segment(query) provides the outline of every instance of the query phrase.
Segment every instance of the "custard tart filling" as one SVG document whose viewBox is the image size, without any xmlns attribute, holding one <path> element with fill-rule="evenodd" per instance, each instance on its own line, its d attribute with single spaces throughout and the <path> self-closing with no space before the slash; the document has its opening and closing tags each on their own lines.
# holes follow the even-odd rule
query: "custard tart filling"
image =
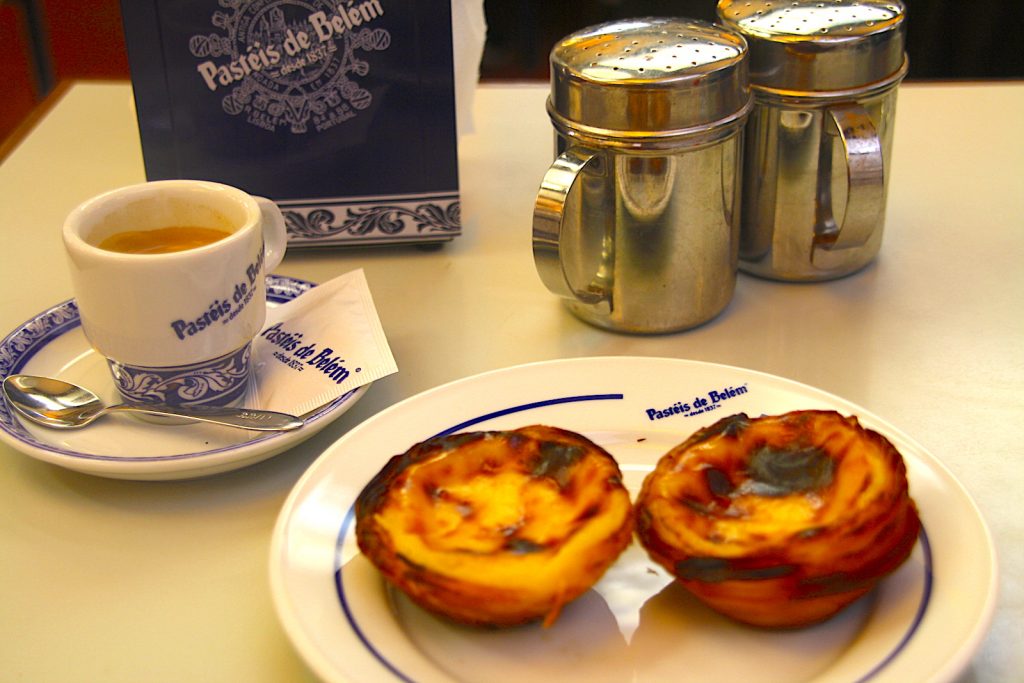
<svg viewBox="0 0 1024 683">
<path fill-rule="evenodd" d="M 390 582 L 426 609 L 464 623 L 503 626 L 541 619 L 550 624 L 564 605 L 590 588 L 630 542 L 633 526 L 631 504 L 616 461 L 602 448 L 578 434 L 547 426 L 530 426 L 514 430 L 463 433 L 428 440 L 391 459 L 362 492 L 356 502 L 356 533 L 360 548 Z"/>
</svg>

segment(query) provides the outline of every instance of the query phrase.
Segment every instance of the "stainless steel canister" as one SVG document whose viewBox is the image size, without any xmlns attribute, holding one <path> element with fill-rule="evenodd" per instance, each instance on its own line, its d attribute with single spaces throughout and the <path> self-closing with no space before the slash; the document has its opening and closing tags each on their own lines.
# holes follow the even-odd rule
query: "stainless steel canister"
<svg viewBox="0 0 1024 683">
<path fill-rule="evenodd" d="M 545 175 L 536 200 L 533 224 L 533 251 L 540 278 L 578 317 L 604 328 L 637 333 L 661 333 L 689 328 L 711 319 L 725 308 L 733 294 L 737 269 L 739 229 L 739 191 L 743 126 L 752 103 L 747 81 L 745 39 L 707 22 L 664 18 L 643 18 L 606 23 L 573 33 L 554 46 L 551 55 L 551 94 L 546 107 L 555 130 L 555 161 Z"/>
<path fill-rule="evenodd" d="M 740 270 L 759 276 L 792 281 L 818 281 L 844 276 L 863 268 L 878 254 L 882 238 L 891 152 L 897 87 L 908 70 L 904 49 L 904 7 L 899 0 L 719 0 L 717 13 L 723 24 L 743 34 L 749 43 L 750 78 L 756 106 L 747 123 L 740 256 Z"/>
</svg>

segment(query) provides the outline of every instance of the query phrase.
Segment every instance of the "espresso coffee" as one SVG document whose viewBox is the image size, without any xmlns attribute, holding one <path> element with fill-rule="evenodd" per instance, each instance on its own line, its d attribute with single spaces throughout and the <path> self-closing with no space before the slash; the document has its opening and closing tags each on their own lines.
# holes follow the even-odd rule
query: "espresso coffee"
<svg viewBox="0 0 1024 683">
<path fill-rule="evenodd" d="M 211 244 L 230 235 L 226 230 L 195 226 L 170 226 L 151 230 L 132 230 L 115 233 L 99 242 L 98 247 L 109 251 L 132 254 L 159 254 L 183 251 Z"/>
</svg>

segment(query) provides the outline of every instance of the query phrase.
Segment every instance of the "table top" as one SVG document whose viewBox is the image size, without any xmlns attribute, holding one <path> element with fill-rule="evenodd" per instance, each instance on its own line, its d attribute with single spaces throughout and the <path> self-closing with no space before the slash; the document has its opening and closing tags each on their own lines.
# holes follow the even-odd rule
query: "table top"
<svg viewBox="0 0 1024 683">
<path fill-rule="evenodd" d="M 459 141 L 463 236 L 437 250 L 387 247 L 290 251 L 276 272 L 318 282 L 363 267 L 400 370 L 375 384 L 354 408 L 307 442 L 258 465 L 208 478 L 174 483 L 107 480 L 62 469 L 0 445 L 0 661 L 8 681 L 312 681 L 275 615 L 268 582 L 268 555 L 274 522 L 291 487 L 322 452 L 348 430 L 395 402 L 440 384 L 496 368 L 549 359 L 610 355 L 663 356 L 735 365 L 804 382 L 863 406 L 912 437 L 946 466 L 973 497 L 993 532 L 1000 563 L 1000 595 L 991 631 L 961 681 L 1007 681 L 1024 671 L 1018 642 L 1024 639 L 1024 521 L 1017 498 L 1024 489 L 1024 465 L 1017 461 L 1024 438 L 1021 388 L 1024 384 L 1024 137 L 1010 133 L 1024 110 L 1024 83 L 909 84 L 900 89 L 885 235 L 880 255 L 867 269 L 841 280 L 819 284 L 787 284 L 740 276 L 733 301 L 716 320 L 685 333 L 645 337 L 605 332 L 576 319 L 542 286 L 533 264 L 530 230 L 534 196 L 552 155 L 552 132 L 544 110 L 544 84 L 483 85 L 474 93 L 474 130 Z M 129 85 L 122 83 L 75 83 L 0 166 L 0 326 L 5 333 L 71 294 L 58 232 L 64 217 L 76 204 L 99 192 L 145 179 Z"/>
</svg>

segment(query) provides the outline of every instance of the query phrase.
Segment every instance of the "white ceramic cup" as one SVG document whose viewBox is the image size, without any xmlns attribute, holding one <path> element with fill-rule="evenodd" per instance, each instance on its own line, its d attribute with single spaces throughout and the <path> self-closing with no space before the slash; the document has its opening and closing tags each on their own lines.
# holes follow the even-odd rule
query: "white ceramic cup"
<svg viewBox="0 0 1024 683">
<path fill-rule="evenodd" d="M 152 181 L 118 189 L 94 197 L 74 209 L 63 224 L 63 235 L 75 298 L 85 334 L 92 346 L 107 359 L 120 392 L 128 401 L 182 406 L 238 404 L 244 396 L 249 377 L 249 346 L 264 324 L 266 312 L 266 273 L 280 264 L 287 246 L 285 223 L 279 208 L 271 201 L 222 184 L 191 180 Z M 192 226 L 220 229 L 230 234 L 217 241 L 182 251 L 153 254 L 123 253 L 100 248 L 99 243 L 114 233 L 171 227 Z"/>
</svg>

